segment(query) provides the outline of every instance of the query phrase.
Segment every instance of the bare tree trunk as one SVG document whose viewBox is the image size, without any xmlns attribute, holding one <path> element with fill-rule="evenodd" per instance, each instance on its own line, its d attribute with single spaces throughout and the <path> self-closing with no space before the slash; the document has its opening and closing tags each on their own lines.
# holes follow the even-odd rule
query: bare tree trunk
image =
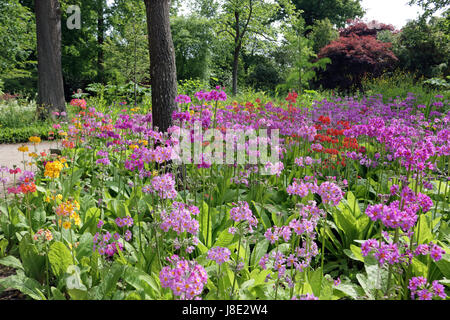
<svg viewBox="0 0 450 320">
<path fill-rule="evenodd" d="M 237 92 L 238 74 L 238 69 L 239 59 L 240 49 L 241 45 L 240 44 L 241 38 L 239 22 L 240 22 L 240 17 L 239 12 L 235 11 L 235 45 L 233 61 L 232 80 L 232 92 L 233 96 L 236 96 Z"/>
<path fill-rule="evenodd" d="M 150 64 L 150 70 L 152 94 L 152 108 L 153 128 L 158 128 L 159 131 L 164 132 L 172 125 L 172 112 L 176 109 L 177 83 L 176 74 L 175 53 L 170 26 L 170 0 L 144 0 L 146 5 L 148 34 L 149 40 Z"/>
<path fill-rule="evenodd" d="M 240 48 L 239 46 L 235 48 L 233 61 L 232 80 L 232 90 L 233 96 L 236 96 L 237 92 L 238 78 L 238 68 L 239 62 Z"/>
<path fill-rule="evenodd" d="M 40 118 L 45 118 L 52 115 L 52 112 L 61 112 L 66 111 L 64 93 L 61 59 L 61 14 L 60 5 L 58 0 L 36 0 L 35 4 L 37 43 L 38 69 L 38 114 Z"/>
<path fill-rule="evenodd" d="M 97 34 L 98 53 L 97 62 L 98 69 L 98 73 L 97 77 L 99 82 L 102 83 L 104 82 L 104 52 L 103 48 L 104 40 L 105 27 L 104 20 L 104 7 L 105 5 L 104 0 L 98 0 L 98 5 L 97 12 L 98 10 L 97 27 L 98 36 Z"/>
</svg>

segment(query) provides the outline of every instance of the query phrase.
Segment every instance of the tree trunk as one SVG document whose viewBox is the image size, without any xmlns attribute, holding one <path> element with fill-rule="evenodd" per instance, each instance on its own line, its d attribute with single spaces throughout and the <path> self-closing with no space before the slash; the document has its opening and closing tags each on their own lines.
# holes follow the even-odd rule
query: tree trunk
<svg viewBox="0 0 450 320">
<path fill-rule="evenodd" d="M 240 25 L 239 27 L 240 20 L 240 16 L 238 11 L 235 11 L 235 43 L 234 55 L 233 60 L 232 81 L 232 92 L 233 96 L 236 96 L 237 92 L 238 74 L 239 54 L 240 52 L 241 42 Z"/>
<path fill-rule="evenodd" d="M 240 46 L 237 46 L 234 51 L 233 69 L 232 72 L 232 90 L 233 96 L 236 96 L 237 92 L 238 78 L 238 66 L 239 62 Z"/>
<path fill-rule="evenodd" d="M 98 54 L 97 61 L 98 73 L 97 77 L 99 82 L 102 83 L 104 82 L 104 52 L 103 48 L 104 40 L 105 27 L 104 22 L 104 4 L 105 6 L 104 0 L 98 0 L 98 9 L 97 28 L 98 36 L 97 34 Z"/>
<path fill-rule="evenodd" d="M 58 0 L 37 0 L 35 4 L 37 41 L 38 71 L 38 114 L 40 118 L 45 118 L 52 115 L 52 112 L 66 112 L 64 93 L 61 59 L 61 14 L 60 5 Z"/>
<path fill-rule="evenodd" d="M 170 26 L 170 0 L 144 0 L 146 5 L 150 60 L 150 70 L 152 94 L 152 108 L 153 128 L 165 133 L 172 124 L 172 112 L 176 109 L 177 83 L 176 74 L 175 53 Z"/>
</svg>

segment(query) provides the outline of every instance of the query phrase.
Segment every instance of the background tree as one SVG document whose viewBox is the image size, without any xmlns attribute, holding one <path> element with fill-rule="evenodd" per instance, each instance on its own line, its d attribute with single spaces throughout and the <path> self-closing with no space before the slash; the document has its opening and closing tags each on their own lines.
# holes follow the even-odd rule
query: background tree
<svg viewBox="0 0 450 320">
<path fill-rule="evenodd" d="M 391 43 L 385 43 L 376 39 L 376 32 L 374 35 L 372 26 L 379 24 L 375 23 L 369 25 L 359 21 L 351 24 L 345 29 L 340 31 L 341 37 L 320 50 L 319 58 L 329 58 L 331 62 L 324 71 L 320 71 L 320 83 L 324 88 L 331 89 L 339 88 L 340 90 L 349 91 L 354 88 L 362 90 L 362 79 L 366 76 L 377 77 L 387 70 L 393 68 L 398 60 L 391 50 Z M 386 25 L 380 30 L 385 30 Z"/>
<path fill-rule="evenodd" d="M 172 113 L 176 108 L 177 85 L 175 55 L 170 26 L 170 0 L 144 0 L 146 7 L 150 55 L 150 69 L 152 93 L 152 109 L 153 127 L 165 133 L 172 123 Z"/>
<path fill-rule="evenodd" d="M 107 7 L 106 0 L 95 0 L 95 4 L 97 8 L 97 46 L 98 50 L 97 59 L 97 82 L 104 82 L 104 53 L 103 46 L 105 38 L 106 27 L 105 22 L 105 11 Z"/>
<path fill-rule="evenodd" d="M 61 14 L 60 5 L 58 0 L 49 0 L 47 1 L 35 1 L 36 26 L 37 40 L 38 72 L 38 98 L 37 102 L 39 115 L 42 118 L 52 115 L 52 112 L 62 112 L 66 110 L 65 105 L 63 79 L 61 61 Z"/>
<path fill-rule="evenodd" d="M 176 56 L 177 79 L 182 80 L 197 79 L 205 81 L 209 81 L 211 61 L 211 53 L 214 36 L 211 21 L 205 18 L 196 15 L 192 15 L 188 17 L 177 16 L 172 18 L 171 25 L 172 35 Z"/>
<path fill-rule="evenodd" d="M 312 26 L 311 31 L 308 35 L 308 37 L 312 42 L 312 47 L 315 53 L 319 53 L 320 49 L 321 49 L 327 45 L 332 41 L 337 39 L 339 37 L 339 33 L 334 27 L 330 20 L 326 18 L 322 20 L 316 20 Z"/>
<path fill-rule="evenodd" d="M 305 22 L 302 17 L 301 13 L 292 11 L 289 15 L 289 23 L 284 25 L 284 43 L 282 50 L 291 58 L 288 63 L 287 76 L 282 84 L 277 86 L 277 90 L 284 94 L 288 91 L 294 90 L 301 93 L 303 89 L 309 87 L 310 81 L 316 77 L 316 71 L 325 68 L 326 64 L 330 62 L 329 58 L 318 59 L 313 49 L 314 42 L 305 36 Z"/>
<path fill-rule="evenodd" d="M 400 60 L 399 67 L 404 70 L 415 74 L 416 78 L 425 77 L 437 77 L 450 75 L 450 19 L 432 17 L 428 23 L 422 19 L 411 21 L 405 26 L 397 36 L 394 42 L 393 50 Z"/>
<path fill-rule="evenodd" d="M 233 41 L 232 88 L 232 93 L 236 96 L 238 84 L 238 73 L 240 54 L 242 49 L 251 34 L 256 34 L 262 37 L 268 37 L 273 39 L 273 34 L 270 33 L 270 24 L 276 12 L 279 7 L 274 3 L 263 0 L 226 0 L 223 4 L 221 8 L 223 12 L 217 21 L 218 35 L 224 35 Z"/>
<path fill-rule="evenodd" d="M 29 91 L 25 88 L 33 87 L 36 85 L 35 76 L 36 56 L 35 52 L 36 48 L 36 41 L 35 18 L 33 13 L 28 7 L 24 6 L 18 0 L 0 1 L 0 42 L 2 45 L 0 52 L 0 80 L 4 82 L 5 90 L 18 93 L 22 91 Z"/>
<path fill-rule="evenodd" d="M 98 24 L 98 0 L 83 0 L 67 1 L 61 1 L 62 27 L 61 25 L 62 40 L 62 68 L 64 76 L 64 82 L 65 96 L 66 100 L 70 99 L 73 93 L 80 89 L 84 89 L 91 83 L 99 82 L 101 79 L 100 73 L 103 67 L 99 65 L 99 58 L 101 50 L 99 47 Z M 66 23 L 69 16 L 67 9 L 70 5 L 78 5 L 81 11 L 81 29 L 68 29 Z M 103 22 L 104 26 L 107 23 Z"/>
<path fill-rule="evenodd" d="M 108 18 L 108 22 L 110 27 L 103 46 L 105 54 L 105 76 L 109 83 L 119 85 L 132 84 L 145 85 L 150 84 L 149 52 L 146 16 L 146 9 L 143 0 L 116 0 L 109 9 L 111 13 Z"/>
<path fill-rule="evenodd" d="M 302 15 L 305 21 L 305 26 L 312 26 L 316 21 L 328 18 L 332 24 L 338 27 L 344 27 L 347 21 L 348 20 L 364 16 L 364 11 L 361 5 L 361 0 L 317 0 L 313 1 L 309 0 L 291 0 L 297 9 L 303 12 Z"/>
<path fill-rule="evenodd" d="M 424 13 L 427 17 L 428 16 L 434 13 L 439 10 L 443 9 L 447 9 L 447 11 L 449 10 L 450 2 L 450 0 L 410 0 L 408 5 L 414 5 L 416 4 L 420 6 L 424 9 Z"/>
</svg>

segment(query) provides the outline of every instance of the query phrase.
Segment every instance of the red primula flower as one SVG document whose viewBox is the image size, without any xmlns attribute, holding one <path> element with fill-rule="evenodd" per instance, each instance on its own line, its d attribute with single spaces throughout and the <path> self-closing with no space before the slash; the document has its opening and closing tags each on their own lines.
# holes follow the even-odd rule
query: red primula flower
<svg viewBox="0 0 450 320">
<path fill-rule="evenodd" d="M 297 100 L 298 95 L 294 90 L 293 92 L 289 92 L 288 95 L 288 96 L 285 100 L 292 103 L 296 103 L 296 98 Z"/>
</svg>

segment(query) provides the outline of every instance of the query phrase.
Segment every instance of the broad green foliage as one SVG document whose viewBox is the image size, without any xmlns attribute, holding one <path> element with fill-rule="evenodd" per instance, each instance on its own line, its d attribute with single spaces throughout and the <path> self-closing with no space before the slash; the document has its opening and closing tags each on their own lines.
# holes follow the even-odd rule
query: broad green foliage
<svg viewBox="0 0 450 320">
<path fill-rule="evenodd" d="M 268 123 L 281 127 L 284 140 L 278 171 L 262 176 L 263 164 L 256 170 L 244 165 L 168 164 L 166 160 L 154 161 L 165 155 L 152 139 L 160 135 L 142 120 L 149 114 L 144 105 L 109 107 L 109 87 L 99 84 L 90 87 L 96 96 L 85 101 L 76 99 L 69 108 L 73 125 L 63 122 L 58 140 L 62 155 L 40 155 L 34 162 L 37 174 L 26 183 L 18 172 L 14 189 L 5 189 L 0 204 L 0 264 L 15 269 L 15 274 L 0 280 L 0 290 L 15 288 L 31 299 L 72 300 L 124 300 L 179 299 L 178 289 L 171 281 L 171 270 L 178 268 L 187 260 L 192 282 L 201 285 L 193 295 L 208 299 L 266 299 L 317 298 L 321 300 L 353 299 L 357 300 L 410 299 L 413 288 L 408 281 L 422 277 L 435 286 L 448 285 L 450 266 L 449 252 L 450 238 L 448 197 L 449 187 L 440 171 L 427 173 L 430 181 L 413 178 L 398 158 L 387 160 L 396 153 L 391 144 L 393 139 L 403 147 L 409 146 L 391 127 L 402 120 L 410 135 L 426 134 L 424 140 L 433 137 L 437 147 L 448 142 L 441 139 L 446 130 L 436 119 L 445 114 L 436 111 L 448 109 L 448 103 L 439 95 L 425 108 L 416 106 L 421 102 L 411 95 L 384 102 L 382 97 L 340 98 L 310 90 L 296 96 L 292 93 L 279 101 L 250 90 L 230 99 L 203 104 L 204 110 L 210 110 L 218 126 L 252 123 Z M 401 228 L 393 228 L 387 214 L 397 214 L 384 208 L 382 222 L 371 215 L 375 205 L 402 206 L 397 200 L 406 201 L 408 210 L 417 209 L 411 235 Z M 181 81 L 180 91 L 191 96 L 191 103 L 180 103 L 184 115 L 197 116 L 195 90 L 208 87 L 199 80 Z M 367 125 L 379 120 L 376 128 L 388 136 L 383 143 L 371 136 L 362 134 L 353 139 L 348 137 Z M 439 170 L 447 168 L 448 160 L 436 147 L 432 159 Z M 403 253 L 410 248 L 413 252 L 410 263 L 392 256 L 396 249 Z M 423 115 L 430 118 L 427 123 L 407 120 L 407 114 Z M 382 256 L 374 249 L 381 244 L 391 246 Z M 294 128 L 312 135 L 301 138 L 292 133 Z M 410 193 L 404 199 L 396 189 L 400 185 Z M 418 195 L 423 196 L 419 206 L 409 202 Z M 126 139 L 125 148 L 117 148 L 116 143 Z M 331 119 L 329 113 L 352 121 Z M 319 143 L 325 148 L 322 153 L 316 149 Z M 377 165 L 367 165 L 366 161 L 377 161 Z M 142 165 L 142 172 L 132 167 Z M 180 259 L 178 265 L 169 259 Z M 36 189 L 24 189 L 26 184 Z M 191 121 L 182 123 L 189 128 Z M 424 142 L 416 142 L 421 149 Z"/>
<path fill-rule="evenodd" d="M 409 22 L 394 39 L 393 51 L 400 60 L 400 68 L 416 74 L 416 78 L 422 76 L 427 78 L 445 76 L 450 75 L 450 26 L 447 14 L 447 18 L 432 18 L 428 21 L 419 19 L 419 20 Z"/>
<path fill-rule="evenodd" d="M 326 18 L 322 20 L 316 20 L 314 24 L 311 28 L 311 32 L 308 34 L 308 38 L 311 39 L 313 45 L 312 46 L 315 53 L 318 54 L 320 50 L 331 42 L 339 37 L 339 33 L 334 27 L 330 20 Z"/>
<path fill-rule="evenodd" d="M 316 78 L 316 70 L 325 69 L 326 65 L 332 61 L 329 58 L 317 59 L 317 55 L 314 52 L 313 46 L 314 42 L 303 35 L 305 30 L 305 23 L 302 17 L 293 13 L 290 15 L 290 24 L 287 25 L 285 31 L 286 43 L 285 48 L 291 58 L 291 68 L 287 70 L 287 76 L 284 83 L 278 86 L 276 90 L 284 92 L 294 90 L 300 92 L 305 88 L 308 89 L 310 81 Z"/>
<path fill-rule="evenodd" d="M 177 80 L 199 79 L 204 81 L 209 80 L 211 60 L 211 47 L 214 40 L 214 35 L 211 29 L 212 22 L 204 18 L 198 17 L 192 15 L 188 18 L 184 17 L 176 17 L 171 20 L 171 27 L 173 40 L 176 54 L 177 76 Z"/>
<path fill-rule="evenodd" d="M 108 20 L 112 27 L 112 31 L 106 39 L 103 49 L 105 52 L 105 63 L 104 67 L 106 75 L 107 82 L 113 85 L 124 85 L 136 81 L 137 84 L 149 84 L 150 76 L 147 28 L 145 6 L 143 0 L 136 0 L 132 1 L 115 1 L 112 7 L 109 9 L 111 13 Z"/>
<path fill-rule="evenodd" d="M 171 114 L 174 126 L 164 133 L 153 129 L 146 12 L 143 0 L 62 1 L 63 63 L 68 97 L 72 97 L 66 113 L 46 123 L 36 122 L 34 104 L 9 94 L 12 82 L 5 70 L 31 70 L 35 52 L 23 21 L 32 19 L 32 1 L 7 0 L 0 5 L 0 38 L 11 46 L 0 54 L 0 89 L 4 101 L 0 106 L 0 142 L 21 142 L 40 143 L 37 137 L 56 139 L 57 150 L 33 155 L 33 146 L 17 148 L 24 162 L 18 167 L 0 167 L 0 264 L 15 272 L 0 278 L 0 293 L 12 287 L 34 300 L 170 300 L 201 298 L 207 300 L 283 299 L 364 300 L 425 299 L 427 293 L 444 300 L 450 286 L 450 231 L 448 133 L 449 91 L 444 77 L 449 72 L 446 42 L 448 19 L 412 22 L 399 34 L 385 24 L 368 25 L 357 20 L 338 32 L 334 26 L 344 26 L 346 19 L 362 15 L 361 1 L 245 0 L 190 0 L 193 11 L 181 14 L 184 0 L 172 1 L 171 23 L 178 73 L 177 111 Z M 255 142 L 268 144 L 270 155 L 279 159 L 264 160 L 264 150 L 256 152 L 257 164 L 216 163 L 209 160 L 206 150 L 225 146 L 224 138 L 240 139 L 240 130 L 269 130 L 270 139 L 249 137 L 235 147 L 242 154 Z M 391 44 L 401 57 L 404 69 L 435 77 L 416 81 L 413 74 L 394 71 L 382 74 L 381 61 Z M 346 88 L 359 94 L 343 97 L 333 91 L 314 90 L 316 74 L 328 67 L 328 82 L 348 81 Z M 67 5 L 80 5 L 83 19 L 82 30 L 68 30 L 65 25 Z M 178 163 L 174 156 L 181 141 L 195 144 L 190 157 L 200 157 L 196 163 Z M 425 60 L 427 48 L 432 48 L 433 59 L 411 68 L 408 63 Z M 415 290 L 414 282 L 426 277 L 428 292 Z M 16 40 L 2 21 L 15 22 Z M 176 136 L 177 126 L 188 129 L 180 141 Z M 238 94 L 230 96 L 233 80 L 238 80 Z M 214 139 L 207 139 L 206 129 L 216 129 Z M 330 56 L 321 60 L 316 53 L 329 50 Z M 196 132 L 198 122 L 202 123 L 202 133 Z"/>
<path fill-rule="evenodd" d="M 353 19 L 357 17 L 363 17 L 364 11 L 361 5 L 361 0 L 349 0 L 351 1 L 333 0 L 314 1 L 306 0 L 292 0 L 297 9 L 304 12 L 303 16 L 307 25 L 311 26 L 317 21 L 327 18 L 335 25 L 339 27 L 344 27 L 348 19 Z"/>
<path fill-rule="evenodd" d="M 425 15 L 429 15 L 441 9 L 446 9 L 450 5 L 450 1 L 448 0 L 410 0 L 409 3 L 411 5 L 416 4 L 421 6 L 425 11 Z"/>
<path fill-rule="evenodd" d="M 36 49 L 36 35 L 34 17 L 30 9 L 22 5 L 19 0 L 9 0 L 0 2 L 0 42 L 2 46 L 0 53 L 0 79 L 5 83 L 5 87 L 8 92 L 20 92 L 21 88 L 17 86 L 22 82 L 29 81 L 35 69 L 36 59 L 35 51 Z"/>
</svg>

